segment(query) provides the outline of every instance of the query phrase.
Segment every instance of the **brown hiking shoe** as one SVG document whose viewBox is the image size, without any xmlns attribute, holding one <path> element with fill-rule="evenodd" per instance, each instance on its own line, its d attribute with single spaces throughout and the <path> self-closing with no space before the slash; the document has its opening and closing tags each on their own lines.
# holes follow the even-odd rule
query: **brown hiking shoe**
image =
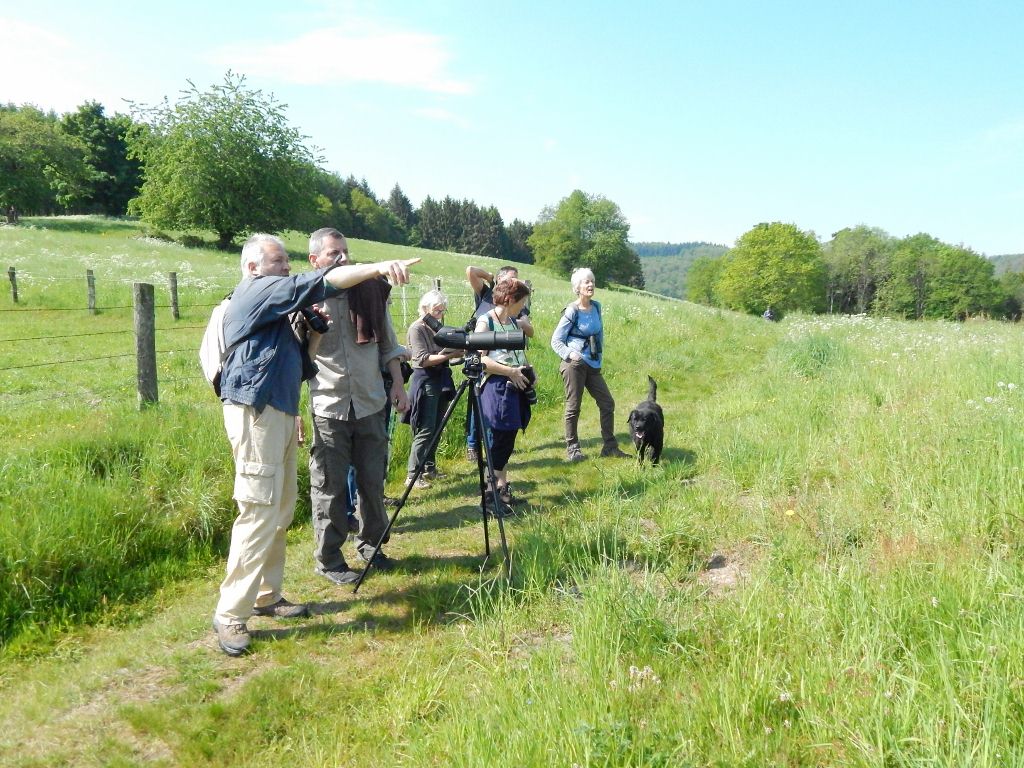
<svg viewBox="0 0 1024 768">
<path fill-rule="evenodd" d="M 245 623 L 220 624 L 214 617 L 213 622 L 213 628 L 216 634 L 220 649 L 226 654 L 233 657 L 239 656 L 247 652 L 251 641 L 251 637 Z"/>
<path fill-rule="evenodd" d="M 259 616 L 269 616 L 277 618 L 299 618 L 308 616 L 309 612 L 307 606 L 303 604 L 294 604 L 283 597 L 276 602 L 270 605 L 264 606 L 255 606 L 253 610 L 253 614 Z"/>
</svg>

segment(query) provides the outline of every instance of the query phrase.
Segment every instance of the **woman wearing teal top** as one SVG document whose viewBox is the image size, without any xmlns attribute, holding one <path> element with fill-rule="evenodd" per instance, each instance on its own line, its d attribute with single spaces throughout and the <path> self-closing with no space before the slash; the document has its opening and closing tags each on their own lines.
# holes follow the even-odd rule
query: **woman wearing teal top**
<svg viewBox="0 0 1024 768">
<path fill-rule="evenodd" d="M 565 309 L 552 335 L 551 347 L 561 359 L 560 371 L 566 393 L 565 416 L 565 437 L 568 462 L 575 463 L 586 459 L 580 447 L 577 429 L 583 392 L 588 391 L 599 407 L 603 444 L 601 457 L 627 457 L 619 447 L 614 432 L 614 400 L 601 372 L 604 337 L 600 303 L 594 301 L 595 281 L 593 272 L 587 268 L 578 268 L 571 275 L 571 285 L 578 298 Z"/>
</svg>

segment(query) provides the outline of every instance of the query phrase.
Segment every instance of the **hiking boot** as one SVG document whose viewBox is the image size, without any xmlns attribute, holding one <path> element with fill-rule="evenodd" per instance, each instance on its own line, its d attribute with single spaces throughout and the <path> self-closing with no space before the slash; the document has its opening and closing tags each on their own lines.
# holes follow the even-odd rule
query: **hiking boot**
<svg viewBox="0 0 1024 768">
<path fill-rule="evenodd" d="M 219 647 L 226 654 L 233 657 L 240 656 L 247 652 L 251 641 L 251 637 L 245 623 L 235 623 L 223 625 L 213 618 L 213 628 L 216 633 Z"/>
<path fill-rule="evenodd" d="M 567 448 L 567 456 L 566 461 L 569 463 L 577 463 L 585 461 L 586 458 L 578 446 Z"/>
<path fill-rule="evenodd" d="M 624 452 L 616 445 L 603 448 L 600 455 L 605 458 L 630 458 L 629 454 Z"/>
<path fill-rule="evenodd" d="M 393 508 L 398 506 L 399 502 L 399 498 L 384 495 L 383 500 L 384 506 Z M 357 530 L 353 532 L 358 532 Z"/>
<path fill-rule="evenodd" d="M 405 481 L 406 487 L 412 486 L 419 489 L 427 489 L 431 488 L 431 482 L 422 474 L 414 480 L 413 476 L 408 476 Z"/>
<path fill-rule="evenodd" d="M 351 584 L 359 580 L 360 573 L 349 569 L 347 565 L 343 565 L 341 568 L 329 570 L 325 569 L 315 569 L 316 573 L 326 578 L 333 583 L 340 586 Z"/>
<path fill-rule="evenodd" d="M 381 571 L 388 571 L 393 569 L 396 565 L 396 561 L 388 556 L 382 551 L 378 551 L 372 562 L 372 567 Z M 361 551 L 356 552 L 359 558 L 363 563 L 368 562 L 368 558 L 372 551 L 365 554 Z"/>
<path fill-rule="evenodd" d="M 446 473 L 439 472 L 435 466 L 425 467 L 422 477 L 431 482 L 437 480 L 444 479 L 447 477 Z"/>
<path fill-rule="evenodd" d="M 303 604 L 294 604 L 283 597 L 274 603 L 266 606 L 255 606 L 253 610 L 253 614 L 259 616 L 268 616 L 278 618 L 299 618 L 308 616 L 309 612 L 307 606 Z"/>
<path fill-rule="evenodd" d="M 511 516 L 514 511 L 505 501 L 501 499 L 499 491 L 499 497 L 498 506 L 495 507 L 492 493 L 489 490 L 486 495 L 483 510 L 488 516 L 494 519 L 505 518 Z"/>
<path fill-rule="evenodd" d="M 515 495 L 512 490 L 511 484 L 506 484 L 505 486 L 499 487 L 499 497 L 503 503 L 509 506 L 514 506 L 524 504 L 526 503 L 526 499 Z"/>
<path fill-rule="evenodd" d="M 477 463 L 479 460 L 479 453 L 477 447 L 467 446 L 466 453 L 466 461 L 473 463 Z"/>
</svg>

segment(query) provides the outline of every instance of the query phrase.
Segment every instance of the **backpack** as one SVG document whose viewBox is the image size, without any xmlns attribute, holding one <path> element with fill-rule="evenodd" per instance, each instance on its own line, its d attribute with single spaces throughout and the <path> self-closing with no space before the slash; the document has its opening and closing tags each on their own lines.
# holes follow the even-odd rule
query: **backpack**
<svg viewBox="0 0 1024 768">
<path fill-rule="evenodd" d="M 579 308 L 573 301 L 563 309 L 563 315 L 570 320 L 570 326 L 567 332 L 567 337 L 581 338 L 590 341 L 593 337 L 582 336 L 579 332 L 578 321 Z M 599 302 L 591 299 L 591 303 L 596 310 L 599 319 L 601 319 L 601 306 Z M 599 345 L 594 345 L 598 348 L 590 350 L 596 359 L 600 359 L 602 351 Z"/>
<path fill-rule="evenodd" d="M 231 349 L 226 346 L 224 336 L 223 321 L 226 310 L 231 298 L 230 293 L 224 300 L 213 309 L 199 349 L 199 357 L 204 376 L 211 385 L 215 393 L 220 397 L 220 382 L 223 363 Z"/>
</svg>

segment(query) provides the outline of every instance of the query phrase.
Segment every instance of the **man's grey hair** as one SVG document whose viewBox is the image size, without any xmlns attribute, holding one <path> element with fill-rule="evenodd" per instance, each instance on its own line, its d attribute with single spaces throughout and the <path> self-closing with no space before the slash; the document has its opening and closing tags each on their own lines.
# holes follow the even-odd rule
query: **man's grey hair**
<svg viewBox="0 0 1024 768">
<path fill-rule="evenodd" d="M 262 233 L 257 233 L 248 238 L 242 247 L 241 260 L 241 270 L 243 278 L 249 276 L 248 264 L 253 264 L 258 267 L 262 265 L 266 243 L 274 243 L 287 253 L 284 242 L 278 236 Z"/>
<path fill-rule="evenodd" d="M 582 283 L 587 280 L 595 281 L 595 277 L 593 271 L 589 268 L 585 267 L 581 267 L 572 272 L 570 280 L 572 289 L 574 293 L 578 294 Z"/>
<path fill-rule="evenodd" d="M 447 296 L 441 291 L 437 289 L 432 289 L 424 294 L 420 300 L 419 305 L 419 313 L 426 314 L 435 305 L 440 304 L 447 308 L 448 302 Z"/>
<path fill-rule="evenodd" d="M 309 253 L 315 255 L 319 255 L 324 245 L 324 241 L 330 238 L 344 239 L 344 235 L 339 230 L 329 227 L 324 227 L 313 232 L 310 237 L 309 244 Z"/>
<path fill-rule="evenodd" d="M 495 282 L 499 282 L 511 273 L 515 273 L 517 277 L 519 272 L 518 266 L 506 265 L 499 268 L 495 274 Z"/>
</svg>

